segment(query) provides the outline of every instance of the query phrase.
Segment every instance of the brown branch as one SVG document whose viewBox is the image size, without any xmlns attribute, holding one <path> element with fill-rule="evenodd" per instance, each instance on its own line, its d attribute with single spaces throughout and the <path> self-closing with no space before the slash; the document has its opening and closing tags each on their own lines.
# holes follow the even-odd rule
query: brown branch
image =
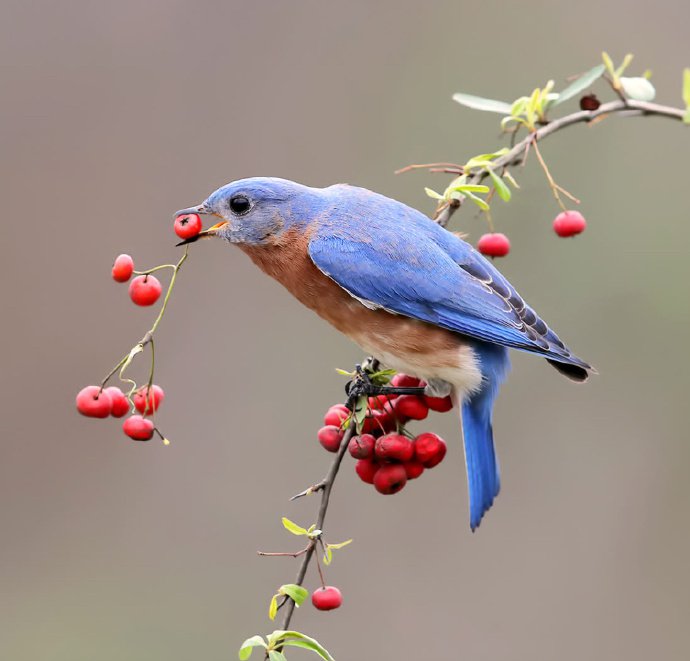
<svg viewBox="0 0 690 661">
<path fill-rule="evenodd" d="M 681 109 L 648 102 L 629 100 L 618 100 L 601 105 L 597 110 L 591 111 L 583 110 L 550 121 L 515 144 L 509 152 L 493 161 L 491 166 L 495 169 L 507 167 L 520 164 L 527 150 L 531 144 L 572 125 L 585 122 L 589 123 L 607 115 L 620 114 L 625 117 L 636 116 L 661 116 L 682 121 L 685 112 Z M 439 208 L 434 219 L 445 228 L 454 212 L 461 206 L 460 200 L 456 203 Z M 483 170 L 472 176 L 468 183 L 481 183 L 489 174 Z"/>
<path fill-rule="evenodd" d="M 323 485 L 321 489 L 321 500 L 315 528 L 322 531 L 329 503 L 332 488 L 350 440 L 355 433 L 356 427 L 353 419 L 344 435 L 337 453 L 324 480 L 318 485 Z M 313 540 L 306 550 L 300 566 L 294 584 L 302 585 L 309 565 L 316 549 L 316 540 Z M 282 630 L 288 630 L 295 608 L 295 602 L 288 597 L 280 606 L 285 605 L 286 610 L 282 625 Z M 351 411 L 354 407 L 354 402 L 348 400 L 347 404 Z"/>
</svg>

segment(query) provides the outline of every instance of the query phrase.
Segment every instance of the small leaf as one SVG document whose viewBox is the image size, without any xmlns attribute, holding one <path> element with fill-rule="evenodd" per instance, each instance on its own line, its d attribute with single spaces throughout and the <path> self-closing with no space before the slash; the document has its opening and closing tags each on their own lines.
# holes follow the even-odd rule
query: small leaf
<svg viewBox="0 0 690 661">
<path fill-rule="evenodd" d="M 497 193 L 502 200 L 506 202 L 510 201 L 512 195 L 510 190 L 501 177 L 496 174 L 493 169 L 487 168 L 486 170 L 491 178 Z"/>
<path fill-rule="evenodd" d="M 690 109 L 690 68 L 685 68 L 683 74 L 683 89 L 682 94 L 683 100 L 686 106 Z"/>
<path fill-rule="evenodd" d="M 329 653 L 318 641 L 299 632 L 295 631 L 276 631 L 267 638 L 276 641 L 280 640 L 282 645 L 289 646 L 293 646 L 311 650 L 318 654 L 325 661 L 335 661 Z"/>
<path fill-rule="evenodd" d="M 354 540 L 350 539 L 340 543 L 328 544 L 328 546 L 332 549 L 340 549 L 348 545 Z"/>
<path fill-rule="evenodd" d="M 426 195 L 433 199 L 439 200 L 443 200 L 444 199 L 442 195 L 431 189 L 425 187 L 425 191 Z"/>
<path fill-rule="evenodd" d="M 604 51 L 602 54 L 602 59 L 606 68 L 606 69 L 613 79 L 615 77 L 615 71 L 613 63 L 608 53 Z"/>
<path fill-rule="evenodd" d="M 278 601 L 277 599 L 278 595 L 274 595 L 271 600 L 269 607 L 269 613 L 268 611 L 269 618 L 272 622 L 275 618 L 277 613 L 278 607 Z"/>
<path fill-rule="evenodd" d="M 339 374 L 343 376 L 350 376 L 350 377 L 354 376 L 354 373 L 349 371 L 344 370 L 339 368 L 336 368 L 335 371 Z"/>
<path fill-rule="evenodd" d="M 333 556 L 330 544 L 325 547 L 325 551 L 323 559 L 325 565 L 330 565 L 332 561 Z"/>
<path fill-rule="evenodd" d="M 365 395 L 361 395 L 356 401 L 355 408 L 353 414 L 358 430 L 360 430 L 363 423 L 367 415 L 368 403 L 368 397 Z"/>
<path fill-rule="evenodd" d="M 287 661 L 285 655 L 281 652 L 277 650 L 270 650 L 268 651 L 269 661 Z"/>
<path fill-rule="evenodd" d="M 453 190 L 461 192 L 488 193 L 490 189 L 487 185 L 467 184 L 462 184 L 464 185 L 457 186 L 452 189 Z"/>
<path fill-rule="evenodd" d="M 454 101 L 466 107 L 478 110 L 503 114 L 511 114 L 511 105 L 505 102 L 462 93 L 457 93 L 452 96 Z"/>
<path fill-rule="evenodd" d="M 463 194 L 470 199 L 481 209 L 485 211 L 490 209 L 489 205 L 486 201 L 479 197 L 468 191 Z"/>
<path fill-rule="evenodd" d="M 309 594 L 308 590 L 301 586 L 296 584 L 287 584 L 280 587 L 280 594 L 285 594 L 293 600 L 298 608 L 305 600 Z"/>
<path fill-rule="evenodd" d="M 503 174 L 503 178 L 509 182 L 514 188 L 519 189 L 520 187 L 517 182 L 509 171 L 506 170 Z"/>
<path fill-rule="evenodd" d="M 631 99 L 646 102 L 652 101 L 655 97 L 655 89 L 653 85 L 648 79 L 641 77 L 635 77 L 629 78 L 625 77 L 621 77 L 620 82 L 624 93 Z"/>
<path fill-rule="evenodd" d="M 261 636 L 255 635 L 245 640 L 242 645 L 239 651 L 238 656 L 241 661 L 246 661 L 251 655 L 254 647 L 260 647 L 267 648 L 267 644 Z"/>
<path fill-rule="evenodd" d="M 559 93 L 558 98 L 554 101 L 553 105 L 558 105 L 568 100 L 584 91 L 592 85 L 596 80 L 602 76 L 605 70 L 605 65 L 601 64 L 594 67 L 574 81 L 561 92 Z"/>
<path fill-rule="evenodd" d="M 615 72 L 615 77 L 620 78 L 624 72 L 628 67 L 632 61 L 634 56 L 630 53 L 626 54 L 622 63 Z"/>
<path fill-rule="evenodd" d="M 682 119 L 683 123 L 688 124 L 690 124 L 690 107 L 689 107 L 684 115 Z"/>
<path fill-rule="evenodd" d="M 298 535 L 306 535 L 308 534 L 306 529 L 296 524 L 287 518 L 282 516 L 282 523 L 286 530 L 287 530 L 293 534 Z"/>
</svg>

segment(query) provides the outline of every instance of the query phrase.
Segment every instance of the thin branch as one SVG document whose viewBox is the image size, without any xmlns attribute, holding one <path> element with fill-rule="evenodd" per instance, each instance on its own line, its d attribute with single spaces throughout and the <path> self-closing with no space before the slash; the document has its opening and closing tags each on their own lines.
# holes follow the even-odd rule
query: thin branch
<svg viewBox="0 0 690 661">
<path fill-rule="evenodd" d="M 328 507 L 331 491 L 343 458 L 346 452 L 350 440 L 355 433 L 356 427 L 352 420 L 344 435 L 337 453 L 323 482 L 323 487 L 321 491 L 321 500 L 316 523 L 316 528 L 322 531 Z M 300 566 L 294 584 L 302 585 L 309 565 L 316 548 L 315 540 L 307 549 Z M 288 630 L 295 608 L 295 602 L 290 598 L 285 603 L 286 610 L 282 625 L 282 630 Z M 347 404 L 351 411 L 354 407 L 354 402 L 348 400 Z"/>
<path fill-rule="evenodd" d="M 493 169 L 521 164 L 527 149 L 531 144 L 567 127 L 584 122 L 588 123 L 604 116 L 618 113 L 625 117 L 634 116 L 661 116 L 682 121 L 685 112 L 681 109 L 648 102 L 629 100 L 618 100 L 601 105 L 596 111 L 580 111 L 552 120 L 517 143 L 503 156 L 492 162 Z M 436 222 L 445 227 L 454 213 L 462 204 L 458 203 L 445 206 L 439 209 L 435 217 Z M 474 175 L 467 183 L 481 183 L 489 174 L 483 170 Z"/>
</svg>

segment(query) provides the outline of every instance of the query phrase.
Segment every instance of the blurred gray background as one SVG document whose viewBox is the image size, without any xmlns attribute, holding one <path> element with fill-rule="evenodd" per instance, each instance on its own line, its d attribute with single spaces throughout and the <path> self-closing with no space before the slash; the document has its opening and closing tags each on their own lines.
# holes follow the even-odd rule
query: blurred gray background
<svg viewBox="0 0 690 661">
<path fill-rule="evenodd" d="M 414 161 L 459 160 L 499 146 L 498 117 L 463 109 L 449 99 L 458 90 L 510 100 L 555 77 L 557 83 L 596 64 L 605 48 L 619 61 L 628 50 L 635 52 L 634 72 L 652 68 L 659 101 L 680 106 L 681 69 L 690 64 L 687 36 L 690 8 L 685 0 L 645 3 L 461 2 L 24 2 L 5 0 L 0 8 L 2 241 L 3 355 L 0 475 L 0 658 L 12 661 L 231 660 L 244 637 L 273 630 L 265 611 L 274 588 L 292 580 L 298 563 L 290 559 L 260 559 L 255 550 L 295 550 L 300 543 L 279 526 L 282 514 L 307 525 L 315 517 L 316 498 L 289 504 L 286 498 L 320 478 L 331 460 L 314 439 L 325 407 L 342 399 L 343 380 L 332 368 L 352 366 L 362 353 L 257 270 L 241 252 L 218 242 L 195 245 L 157 339 L 158 379 L 168 394 L 157 421 L 174 442 L 139 444 L 124 439 L 118 421 L 90 421 L 75 414 L 74 393 L 99 379 L 149 326 L 154 310 L 134 307 L 109 275 L 114 255 L 129 251 L 142 267 L 176 259 L 171 214 L 232 179 L 254 175 L 279 175 L 317 186 L 343 181 L 377 190 L 431 213 L 423 186 L 443 188 L 446 177 L 421 173 L 394 177 L 393 170 Z M 581 388 L 561 378 L 542 361 L 518 354 L 496 410 L 495 430 L 503 475 L 503 492 L 476 535 L 469 532 L 460 430 L 454 414 L 435 415 L 415 428 L 436 430 L 451 442 L 447 461 L 391 499 L 356 480 L 349 458 L 338 480 L 326 526 L 329 540 L 356 540 L 337 556 L 326 577 L 344 591 L 344 607 L 327 615 L 307 606 L 298 611 L 294 626 L 320 639 L 338 659 L 606 660 L 687 659 L 690 642 L 688 352 L 690 232 L 687 159 L 690 133 L 678 123 L 660 119 L 613 119 L 591 128 L 579 126 L 550 138 L 541 148 L 558 181 L 580 197 L 590 228 L 574 241 L 557 240 L 549 225 L 558 210 L 535 161 L 517 175 L 523 189 L 509 206 L 496 203 L 495 221 L 513 240 L 513 253 L 498 265 L 574 350 L 597 365 L 600 375 Z M 477 240 L 484 223 L 468 208 L 452 224 Z"/>
</svg>

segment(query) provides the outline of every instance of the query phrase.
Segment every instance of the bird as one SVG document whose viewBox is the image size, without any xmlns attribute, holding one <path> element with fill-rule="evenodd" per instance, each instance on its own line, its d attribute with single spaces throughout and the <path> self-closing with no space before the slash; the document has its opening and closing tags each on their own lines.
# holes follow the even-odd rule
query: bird
<svg viewBox="0 0 690 661">
<path fill-rule="evenodd" d="M 274 177 L 254 177 L 237 180 L 215 190 L 200 204 L 175 213 L 213 215 L 220 221 L 184 243 L 201 238 L 220 238 L 240 248 L 260 269 L 280 283 L 297 299 L 389 368 L 416 376 L 426 382 L 425 394 L 437 397 L 450 396 L 461 414 L 468 488 L 470 529 L 474 531 L 500 491 L 500 472 L 494 445 L 492 422 L 494 402 L 510 368 L 509 349 L 517 349 L 545 358 L 557 371 L 576 382 L 584 382 L 595 369 L 572 352 L 523 299 L 503 275 L 471 245 L 414 208 L 370 190 L 346 184 L 317 188 Z"/>
</svg>

